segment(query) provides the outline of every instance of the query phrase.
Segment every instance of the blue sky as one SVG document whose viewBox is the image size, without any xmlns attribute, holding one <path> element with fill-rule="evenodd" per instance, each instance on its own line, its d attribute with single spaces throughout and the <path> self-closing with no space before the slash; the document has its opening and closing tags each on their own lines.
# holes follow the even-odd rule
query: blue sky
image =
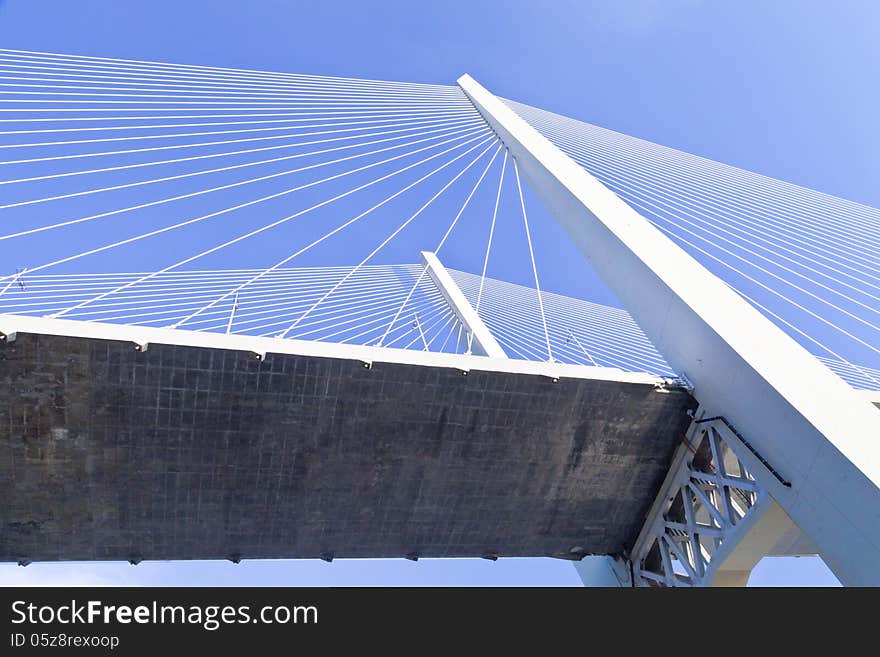
<svg viewBox="0 0 880 657">
<path fill-rule="evenodd" d="M 880 93 L 871 74 L 880 62 L 875 36 L 880 6 L 857 0 L 829 3 L 812 0 L 747 1 L 635 0 L 614 3 L 567 0 L 544 2 L 461 0 L 419 4 L 397 0 L 358 2 L 259 0 L 247 3 L 203 0 L 127 3 L 108 0 L 4 0 L 0 16 L 0 38 L 4 47 L 320 74 L 450 84 L 467 71 L 498 94 L 707 157 L 865 203 L 880 206 L 880 193 L 875 184 L 880 168 L 875 152 L 880 142 L 880 128 L 874 120 L 880 107 Z"/>
<path fill-rule="evenodd" d="M 880 7 L 861 1 L 702 2 L 698 0 L 503 2 L 449 0 L 441 3 L 254 0 L 248 3 L 200 0 L 134 3 L 111 0 L 0 0 L 0 47 L 328 75 L 448 84 L 467 71 L 497 94 L 697 154 L 875 206 L 880 205 L 877 114 L 880 97 L 874 78 L 880 53 L 875 34 Z M 578 583 L 570 564 L 549 560 L 511 560 L 507 562 L 410 562 L 227 564 L 143 564 L 139 566 L 34 565 L 26 569 L 0 568 L 0 580 L 91 578 L 128 583 L 204 582 L 367 583 Z M 754 583 L 828 583 L 828 570 L 814 559 L 770 560 L 755 571 Z"/>
</svg>

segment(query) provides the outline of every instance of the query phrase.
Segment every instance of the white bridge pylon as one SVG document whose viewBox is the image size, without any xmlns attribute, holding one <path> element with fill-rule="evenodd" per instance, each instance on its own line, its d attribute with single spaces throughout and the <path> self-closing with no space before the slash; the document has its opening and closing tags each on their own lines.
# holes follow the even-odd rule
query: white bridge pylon
<svg viewBox="0 0 880 657">
<path fill-rule="evenodd" d="M 421 258 L 428 274 L 441 292 L 463 327 L 467 332 L 469 340 L 469 352 L 474 351 L 479 355 L 484 355 L 495 358 L 507 358 L 507 356 L 483 321 L 469 303 L 457 285 L 434 253 L 422 252 Z"/>
<path fill-rule="evenodd" d="M 744 436 L 752 448 L 737 457 L 791 520 L 814 542 L 823 559 L 845 585 L 880 585 L 880 411 L 831 372 L 814 357 L 627 204 L 467 74 L 457 82 L 510 151 L 516 165 L 562 227 L 672 367 L 694 384 L 694 394 L 706 416 L 718 416 Z"/>
</svg>

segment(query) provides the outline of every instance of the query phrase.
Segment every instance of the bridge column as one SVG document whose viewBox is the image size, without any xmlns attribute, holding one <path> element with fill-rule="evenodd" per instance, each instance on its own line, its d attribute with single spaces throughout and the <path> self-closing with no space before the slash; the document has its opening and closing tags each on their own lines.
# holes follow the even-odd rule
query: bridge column
<svg viewBox="0 0 880 657">
<path fill-rule="evenodd" d="M 470 336 L 472 351 L 480 355 L 484 355 L 495 358 L 507 358 L 506 354 L 497 342 L 485 324 L 471 305 L 435 254 L 431 252 L 424 251 L 420 253 L 423 264 L 427 266 L 427 273 L 440 291 L 456 316 Z"/>
<path fill-rule="evenodd" d="M 633 587 L 630 562 L 609 556 L 597 555 L 588 555 L 573 564 L 585 587 Z"/>
<path fill-rule="evenodd" d="M 880 585 L 880 412 L 717 277 L 712 274 L 503 103 L 467 75 L 457 83 L 509 149 L 520 170 L 559 223 L 670 365 L 694 384 L 694 395 L 708 414 L 725 417 L 756 449 L 739 455 L 747 469 L 793 521 L 815 542 L 824 561 L 845 585 Z M 777 471 L 788 486 L 768 472 Z"/>
</svg>

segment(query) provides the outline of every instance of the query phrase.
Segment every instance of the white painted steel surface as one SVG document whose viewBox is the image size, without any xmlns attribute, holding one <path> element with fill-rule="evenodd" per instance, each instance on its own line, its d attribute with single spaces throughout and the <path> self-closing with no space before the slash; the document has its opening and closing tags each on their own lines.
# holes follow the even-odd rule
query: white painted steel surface
<svg viewBox="0 0 880 657">
<path fill-rule="evenodd" d="M 420 254 L 423 263 L 427 266 L 427 273 L 441 292 L 452 310 L 464 327 L 472 336 L 472 350 L 479 355 L 484 355 L 494 358 L 507 358 L 506 354 L 473 308 L 468 302 L 463 293 L 434 253 L 424 251 Z"/>
<path fill-rule="evenodd" d="M 622 382 L 662 386 L 666 379 L 650 374 L 625 372 L 616 368 L 557 363 L 552 363 L 394 348 L 302 340 L 271 338 L 201 332 L 178 329 L 139 327 L 104 323 L 10 315 L 0 315 L 0 335 L 13 340 L 16 333 L 26 333 L 124 341 L 146 348 L 151 344 L 163 344 L 243 351 L 262 357 L 270 353 L 356 360 L 368 365 L 378 362 L 452 368 L 463 372 L 482 371 L 538 375 L 553 379 L 570 378 Z"/>
</svg>

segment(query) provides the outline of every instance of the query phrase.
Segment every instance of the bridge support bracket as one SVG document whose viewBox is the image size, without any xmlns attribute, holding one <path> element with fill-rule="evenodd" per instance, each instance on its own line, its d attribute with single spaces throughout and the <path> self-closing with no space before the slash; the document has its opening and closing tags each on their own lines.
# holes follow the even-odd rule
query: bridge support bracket
<svg viewBox="0 0 880 657">
<path fill-rule="evenodd" d="M 815 554 L 819 549 L 802 532 L 774 500 L 761 481 L 781 476 L 764 462 L 751 470 L 743 461 L 756 453 L 722 417 L 700 418 L 696 416 L 675 455 L 672 464 L 631 552 L 633 586 L 746 586 L 752 568 L 766 555 Z"/>
<path fill-rule="evenodd" d="M 671 467 L 632 551 L 633 582 L 635 586 L 708 586 L 723 578 L 722 567 L 725 558 L 771 501 L 768 493 L 745 467 L 738 455 L 735 434 L 719 420 L 708 422 L 694 420 L 676 453 Z"/>
</svg>

